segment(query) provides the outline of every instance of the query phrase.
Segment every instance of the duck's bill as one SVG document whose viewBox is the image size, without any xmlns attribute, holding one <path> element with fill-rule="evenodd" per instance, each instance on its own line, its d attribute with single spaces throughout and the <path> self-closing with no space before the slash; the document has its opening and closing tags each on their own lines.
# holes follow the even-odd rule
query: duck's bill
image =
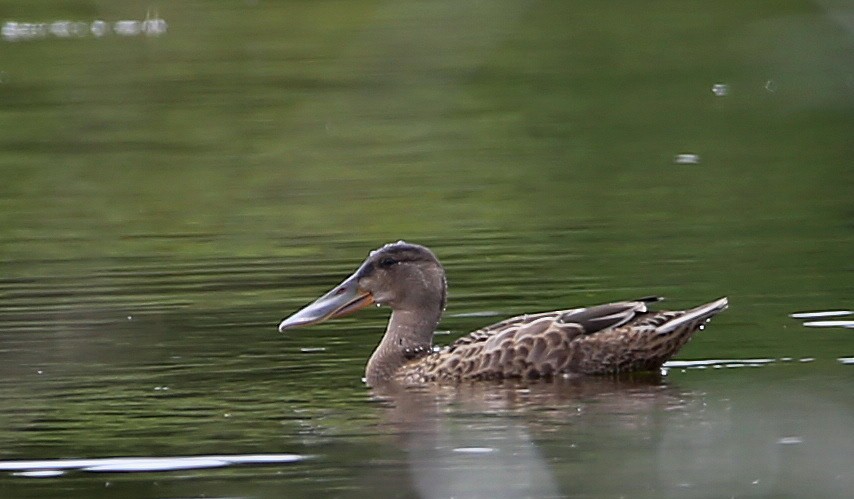
<svg viewBox="0 0 854 499">
<path fill-rule="evenodd" d="M 373 297 L 370 293 L 359 288 L 355 274 L 315 301 L 284 320 L 278 326 L 279 333 L 285 330 L 312 325 L 331 319 L 351 314 L 374 303 Z"/>
</svg>

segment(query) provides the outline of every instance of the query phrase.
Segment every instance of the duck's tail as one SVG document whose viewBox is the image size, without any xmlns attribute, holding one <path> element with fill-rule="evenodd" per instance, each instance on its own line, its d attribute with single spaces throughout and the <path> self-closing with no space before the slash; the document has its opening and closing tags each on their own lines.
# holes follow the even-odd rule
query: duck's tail
<svg viewBox="0 0 854 499">
<path fill-rule="evenodd" d="M 715 315 L 728 308 L 728 297 L 723 297 L 712 302 L 684 311 L 677 317 L 664 323 L 656 329 L 657 334 L 664 335 L 673 334 L 679 331 L 687 331 L 692 334 Z"/>
<path fill-rule="evenodd" d="M 611 374 L 623 372 L 656 370 L 679 351 L 711 318 L 728 307 L 728 301 L 725 296 L 717 300 L 683 311 L 670 311 L 650 312 L 623 326 L 581 339 L 576 349 L 576 355 L 581 354 L 576 360 L 579 367 L 578 371 L 590 374 Z"/>
</svg>

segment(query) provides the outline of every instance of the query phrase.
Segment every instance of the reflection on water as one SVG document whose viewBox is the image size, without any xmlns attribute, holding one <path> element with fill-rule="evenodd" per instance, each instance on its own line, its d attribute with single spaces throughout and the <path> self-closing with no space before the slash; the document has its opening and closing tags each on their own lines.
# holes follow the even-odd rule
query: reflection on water
<svg viewBox="0 0 854 499">
<path fill-rule="evenodd" d="M 658 478 L 670 491 L 669 495 L 683 497 L 709 497 L 709 490 L 739 495 L 791 494 L 796 496 L 813 494 L 830 497 L 844 497 L 852 483 L 843 468 L 847 466 L 844 448 L 854 442 L 840 425 L 850 423 L 850 415 L 843 406 L 800 392 L 788 392 L 784 390 L 771 390 L 769 395 L 755 396 L 755 401 L 724 399 L 717 403 L 708 403 L 695 415 L 683 415 L 683 424 L 672 422 L 663 434 L 658 452 Z M 767 418 L 761 416 L 769 406 L 769 396 L 778 397 L 777 407 L 785 407 L 786 411 Z M 684 424 L 686 419 L 694 419 L 697 424 Z M 801 469 L 811 469 L 809 474 L 801 473 Z"/>
<path fill-rule="evenodd" d="M 438 386 L 392 391 L 390 387 L 373 393 L 387 408 L 384 414 L 388 427 L 398 440 L 398 444 L 405 449 L 412 486 L 420 497 L 558 497 L 572 491 L 562 487 L 554 465 L 558 456 L 542 448 L 544 440 L 563 441 L 565 445 L 559 456 L 581 456 L 586 422 L 598 419 L 597 415 L 642 413 L 670 404 L 681 405 L 680 399 L 661 384 L 656 376 L 643 376 L 638 380 L 627 379 L 617 380 L 596 379 L 580 380 L 559 379 L 552 383 L 497 382 L 468 384 L 455 387 Z M 629 417 L 622 424 L 637 430 L 639 421 Z M 565 435 L 552 435 L 563 426 Z"/>
</svg>

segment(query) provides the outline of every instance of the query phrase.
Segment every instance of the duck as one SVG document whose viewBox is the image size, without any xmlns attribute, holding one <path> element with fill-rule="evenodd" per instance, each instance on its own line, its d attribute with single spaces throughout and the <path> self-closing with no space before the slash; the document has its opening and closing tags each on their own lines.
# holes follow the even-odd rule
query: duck
<svg viewBox="0 0 854 499">
<path fill-rule="evenodd" d="M 434 253 L 423 245 L 397 241 L 373 250 L 354 273 L 325 294 L 281 321 L 277 328 L 280 333 L 349 315 L 371 305 L 388 306 L 391 313 L 384 335 L 367 362 L 364 380 L 371 387 L 392 383 L 404 386 L 485 380 L 522 379 L 547 379 L 559 376 L 614 375 L 636 371 L 656 371 L 673 356 L 713 317 L 728 307 L 728 299 L 724 297 L 686 310 L 652 311 L 647 306 L 663 299 L 657 296 L 591 306 L 520 315 L 474 331 L 443 347 L 434 347 L 433 338 L 446 306 L 448 285 L 444 268 Z"/>
</svg>

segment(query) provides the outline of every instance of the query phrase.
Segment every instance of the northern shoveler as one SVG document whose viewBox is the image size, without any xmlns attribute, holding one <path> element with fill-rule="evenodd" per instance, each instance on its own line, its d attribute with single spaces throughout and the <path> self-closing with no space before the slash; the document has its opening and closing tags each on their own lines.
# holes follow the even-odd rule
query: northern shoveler
<svg viewBox="0 0 854 499">
<path fill-rule="evenodd" d="M 683 311 L 649 311 L 647 305 L 662 298 L 652 297 L 587 307 L 517 316 L 473 332 L 440 349 L 433 347 L 433 336 L 446 304 L 447 286 L 444 268 L 427 247 L 400 241 L 374 250 L 353 274 L 326 294 L 284 320 L 277 326 L 280 332 L 347 315 L 372 304 L 388 305 L 392 311 L 385 334 L 367 364 L 365 376 L 369 386 L 395 381 L 407 385 L 435 382 L 456 382 L 464 380 L 514 378 L 547 378 L 561 374 L 606 374 L 655 370 L 675 354 L 712 317 L 728 307 L 726 297 Z"/>
</svg>

